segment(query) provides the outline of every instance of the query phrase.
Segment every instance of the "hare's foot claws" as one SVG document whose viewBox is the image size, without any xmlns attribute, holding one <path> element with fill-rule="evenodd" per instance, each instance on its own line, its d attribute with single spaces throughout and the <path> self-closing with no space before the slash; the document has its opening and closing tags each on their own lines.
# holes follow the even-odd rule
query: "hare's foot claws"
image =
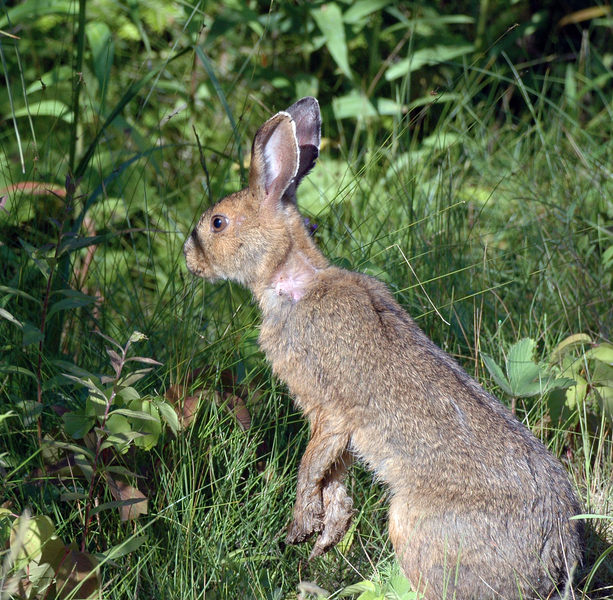
<svg viewBox="0 0 613 600">
<path fill-rule="evenodd" d="M 313 534 L 321 531 L 323 527 L 323 515 L 321 511 L 311 510 L 294 511 L 294 519 L 288 528 L 288 532 L 286 538 L 286 543 L 291 544 L 297 544 L 302 543 L 309 539 Z"/>
<path fill-rule="evenodd" d="M 342 510 L 338 510 L 333 514 L 327 513 L 324 522 L 324 526 L 318 537 L 310 555 L 309 559 L 315 558 L 324 554 L 343 539 L 350 527 L 353 515 L 353 511 L 350 504 Z M 333 515 L 333 519 L 329 518 Z"/>
</svg>

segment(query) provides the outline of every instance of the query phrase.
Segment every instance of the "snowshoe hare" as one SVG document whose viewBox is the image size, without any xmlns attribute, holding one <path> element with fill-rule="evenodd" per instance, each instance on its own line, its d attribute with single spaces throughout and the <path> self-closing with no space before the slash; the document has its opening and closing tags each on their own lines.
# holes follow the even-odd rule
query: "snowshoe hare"
<svg viewBox="0 0 613 600">
<path fill-rule="evenodd" d="M 321 555 L 341 540 L 349 527 L 353 510 L 343 479 L 354 458 L 362 460 L 389 489 L 389 534 L 403 570 L 411 584 L 428 599 L 506 599 L 547 598 L 563 592 L 571 571 L 582 559 L 581 522 L 569 519 L 582 511 L 562 464 L 494 397 L 485 391 L 450 357 L 429 340 L 379 280 L 330 265 L 309 234 L 296 203 L 296 189 L 319 156 L 321 122 L 318 101 L 308 96 L 263 123 L 253 142 L 248 187 L 225 198 L 207 210 L 183 246 L 188 270 L 211 281 L 230 279 L 250 288 L 263 314 L 259 342 L 278 377 L 286 383 L 296 403 L 310 420 L 311 437 L 299 467 L 295 507 L 286 542 L 301 543 L 318 533 L 311 557 Z"/>
</svg>

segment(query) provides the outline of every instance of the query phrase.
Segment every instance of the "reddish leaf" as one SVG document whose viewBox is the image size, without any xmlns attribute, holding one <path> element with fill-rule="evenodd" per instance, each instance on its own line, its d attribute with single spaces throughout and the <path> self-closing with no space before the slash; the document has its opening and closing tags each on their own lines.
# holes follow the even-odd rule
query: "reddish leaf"
<svg viewBox="0 0 613 600">
<path fill-rule="evenodd" d="M 173 406 L 177 414 L 181 429 L 186 429 L 193 421 L 197 413 L 200 397 L 205 394 L 209 393 L 208 390 L 199 389 L 195 391 L 195 395 L 186 396 L 186 388 L 179 384 L 172 384 L 166 391 L 164 395 L 165 399 Z"/>
<path fill-rule="evenodd" d="M 142 499 L 142 501 L 119 507 L 120 517 L 122 521 L 132 520 L 137 518 L 142 514 L 148 514 L 148 502 L 146 497 L 136 488 L 120 480 L 115 480 L 106 472 L 105 477 L 112 495 L 116 501 L 127 501 L 137 499 Z"/>
<path fill-rule="evenodd" d="M 251 416 L 243 399 L 237 396 L 226 393 L 224 396 L 226 400 L 226 406 L 229 411 L 233 413 L 237 420 L 243 431 L 248 431 L 251 426 Z"/>
<path fill-rule="evenodd" d="M 86 600 L 98 595 L 100 587 L 100 583 L 97 560 L 92 555 L 78 551 L 73 549 L 68 551 L 64 559 L 56 572 L 56 579 L 57 597 L 61 600 L 69 598 L 76 600 Z"/>
</svg>

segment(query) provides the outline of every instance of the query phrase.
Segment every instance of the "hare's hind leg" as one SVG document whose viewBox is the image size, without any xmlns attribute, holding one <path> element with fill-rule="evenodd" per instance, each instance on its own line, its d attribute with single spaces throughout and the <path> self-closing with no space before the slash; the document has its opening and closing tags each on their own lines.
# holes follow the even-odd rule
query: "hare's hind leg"
<svg viewBox="0 0 613 600">
<path fill-rule="evenodd" d="M 310 559 L 320 556 L 342 540 L 350 526 L 353 513 L 353 501 L 349 496 L 343 482 L 346 473 L 353 461 L 353 456 L 346 450 L 335 463 L 326 477 L 322 485 L 322 495 L 324 511 L 324 517 L 323 528 L 311 552 Z"/>
<path fill-rule="evenodd" d="M 333 430 L 329 421 L 317 413 L 311 421 L 312 436 L 300 463 L 298 474 L 296 502 L 294 508 L 293 521 L 289 526 L 286 542 L 290 544 L 303 543 L 315 533 L 323 530 L 325 525 L 325 501 L 337 508 L 344 503 L 339 500 L 347 496 L 340 479 L 345 471 L 338 470 L 339 475 L 330 478 L 328 485 L 325 480 L 334 473 L 337 463 L 342 470 L 340 459 L 346 450 L 349 438 L 348 434 Z M 339 518 L 331 517 L 332 521 L 337 522 Z M 326 500 L 323 491 L 324 487 L 329 489 L 325 492 Z"/>
</svg>

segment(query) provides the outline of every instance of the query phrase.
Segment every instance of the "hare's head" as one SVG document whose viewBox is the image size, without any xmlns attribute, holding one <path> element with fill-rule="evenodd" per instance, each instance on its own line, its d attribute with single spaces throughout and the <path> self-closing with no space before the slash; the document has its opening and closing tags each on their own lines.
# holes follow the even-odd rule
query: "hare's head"
<svg viewBox="0 0 613 600">
<path fill-rule="evenodd" d="M 226 197 L 206 211 L 184 245 L 184 252 L 188 269 L 193 273 L 209 280 L 230 279 L 251 287 L 267 278 L 283 262 L 293 245 L 305 243 L 306 230 L 296 206 L 296 187 L 314 165 L 319 153 L 320 135 L 320 115 L 317 99 L 307 97 L 297 102 L 288 109 L 273 116 L 258 130 L 253 142 L 248 187 Z"/>
</svg>

